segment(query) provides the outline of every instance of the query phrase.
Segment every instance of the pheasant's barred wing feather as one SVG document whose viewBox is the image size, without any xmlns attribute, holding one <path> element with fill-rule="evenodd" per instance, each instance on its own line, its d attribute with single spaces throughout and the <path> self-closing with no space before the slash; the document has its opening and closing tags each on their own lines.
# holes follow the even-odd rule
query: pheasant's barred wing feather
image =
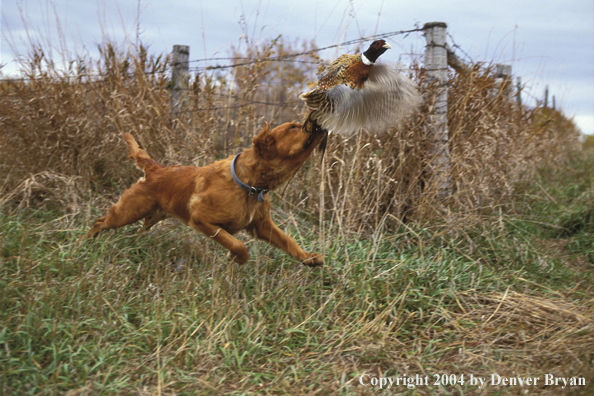
<svg viewBox="0 0 594 396">
<path fill-rule="evenodd" d="M 311 110 L 317 110 L 322 109 L 329 104 L 328 99 L 327 92 L 323 90 L 317 89 L 313 89 L 313 90 L 299 95 L 299 98 L 303 100 L 308 108 Z"/>
<path fill-rule="evenodd" d="M 416 84 L 410 79 L 399 72 L 398 68 L 393 65 L 383 64 L 376 64 L 371 70 L 363 89 L 352 89 L 342 84 L 337 85 L 324 92 L 320 92 L 315 90 L 303 95 L 302 98 L 310 109 L 316 110 L 312 116 L 325 129 L 348 135 L 352 134 L 363 128 L 373 131 L 381 131 L 398 124 L 401 120 L 417 108 L 420 103 L 420 97 Z"/>
</svg>

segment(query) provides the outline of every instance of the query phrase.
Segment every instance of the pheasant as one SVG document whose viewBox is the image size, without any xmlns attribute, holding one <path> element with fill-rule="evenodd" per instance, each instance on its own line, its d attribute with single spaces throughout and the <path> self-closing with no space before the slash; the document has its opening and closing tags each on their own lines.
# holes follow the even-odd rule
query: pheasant
<svg viewBox="0 0 594 396">
<path fill-rule="evenodd" d="M 310 111 L 304 126 L 313 136 L 321 130 L 337 132 L 350 135 L 362 128 L 379 131 L 395 124 L 414 109 L 420 103 L 420 97 L 415 83 L 399 72 L 398 68 L 392 65 L 375 64 L 376 60 L 391 47 L 385 40 L 375 40 L 365 52 L 357 55 L 344 54 L 331 63 L 318 77 L 318 81 L 311 91 L 299 95 Z"/>
</svg>

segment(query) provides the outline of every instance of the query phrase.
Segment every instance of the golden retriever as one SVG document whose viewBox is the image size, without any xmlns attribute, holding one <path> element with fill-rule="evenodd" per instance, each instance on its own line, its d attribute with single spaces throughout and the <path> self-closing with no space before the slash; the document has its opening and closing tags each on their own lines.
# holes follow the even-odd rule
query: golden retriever
<svg viewBox="0 0 594 396">
<path fill-rule="evenodd" d="M 325 264 L 321 254 L 305 252 L 293 239 L 282 232 L 272 220 L 270 197 L 265 193 L 276 189 L 289 180 L 309 157 L 316 146 L 327 138 L 324 131 L 312 134 L 304 132 L 302 124 L 286 123 L 273 129 L 266 122 L 264 127 L 252 142 L 252 147 L 235 156 L 231 156 L 205 167 L 183 166 L 164 166 L 152 159 L 139 146 L 131 134 L 123 134 L 129 146 L 129 156 L 135 160 L 136 166 L 145 171 L 145 176 L 125 191 L 117 203 L 110 208 L 107 216 L 99 218 L 83 238 L 92 237 L 107 229 L 120 227 L 144 219 L 142 230 L 146 230 L 169 215 L 173 215 L 189 226 L 200 231 L 229 250 L 237 263 L 242 264 L 248 260 L 249 255 L 244 243 L 232 236 L 242 229 L 282 250 L 308 266 L 319 266 Z"/>
</svg>

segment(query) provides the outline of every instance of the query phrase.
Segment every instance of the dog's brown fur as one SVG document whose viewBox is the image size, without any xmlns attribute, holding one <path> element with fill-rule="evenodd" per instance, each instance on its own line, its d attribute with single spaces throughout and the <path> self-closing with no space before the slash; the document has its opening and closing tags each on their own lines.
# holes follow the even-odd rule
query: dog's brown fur
<svg viewBox="0 0 594 396">
<path fill-rule="evenodd" d="M 316 253 L 307 253 L 290 237 L 283 233 L 272 221 L 270 197 L 266 195 L 263 203 L 259 202 L 256 195 L 251 196 L 234 182 L 230 170 L 233 156 L 204 167 L 182 166 L 163 166 L 152 159 L 138 145 L 132 135 L 125 133 L 124 137 L 130 148 L 130 155 L 138 167 L 144 170 L 145 176 L 123 193 L 119 201 L 109 209 L 108 215 L 100 218 L 86 234 L 86 238 L 95 236 L 104 230 L 123 226 L 144 219 L 142 230 L 147 229 L 171 214 L 230 250 L 236 263 L 243 264 L 248 260 L 249 254 L 244 244 L 231 235 L 243 229 L 310 266 L 324 265 L 324 258 Z M 267 122 L 264 128 L 253 140 L 253 146 L 240 154 L 235 165 L 235 171 L 239 179 L 247 185 L 274 190 L 290 179 L 310 156 L 313 150 L 324 138 L 324 134 L 314 137 L 313 144 L 304 147 L 310 136 L 302 130 L 302 124 L 286 123 L 271 130 Z"/>
</svg>

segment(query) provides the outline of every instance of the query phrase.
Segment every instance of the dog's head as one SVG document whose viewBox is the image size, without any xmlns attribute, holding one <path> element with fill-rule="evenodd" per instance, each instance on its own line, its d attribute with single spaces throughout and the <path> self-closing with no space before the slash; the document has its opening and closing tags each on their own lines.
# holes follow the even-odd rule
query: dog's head
<svg viewBox="0 0 594 396">
<path fill-rule="evenodd" d="M 303 131 L 303 125 L 298 123 L 286 123 L 271 129 L 269 124 L 266 122 L 264 127 L 258 135 L 253 140 L 253 146 L 257 154 L 263 159 L 268 161 L 272 161 L 276 159 L 281 161 L 289 160 L 303 163 L 311 154 L 313 150 L 323 139 L 325 135 L 321 134 L 310 141 L 311 135 Z"/>
</svg>

